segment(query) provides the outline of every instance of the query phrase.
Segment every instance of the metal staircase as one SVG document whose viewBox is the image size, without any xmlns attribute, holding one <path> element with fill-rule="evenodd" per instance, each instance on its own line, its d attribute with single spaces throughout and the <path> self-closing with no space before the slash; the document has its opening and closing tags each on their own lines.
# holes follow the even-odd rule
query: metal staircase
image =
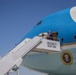
<svg viewBox="0 0 76 75">
<path fill-rule="evenodd" d="M 43 52 L 47 51 L 45 52 L 49 51 L 47 52 L 52 51 L 60 51 L 60 42 L 57 41 L 47 40 L 41 37 L 35 36 L 37 37 L 35 37 L 32 39 L 28 39 L 28 38 L 24 40 L 17 46 L 13 49 L 7 54 L 2 58 L 0 60 L 0 75 L 4 75 L 8 73 L 11 69 L 15 70 L 18 69 L 18 68 L 22 62 L 23 59 L 22 58 L 28 54 L 31 50 L 34 51 L 43 51 Z"/>
</svg>

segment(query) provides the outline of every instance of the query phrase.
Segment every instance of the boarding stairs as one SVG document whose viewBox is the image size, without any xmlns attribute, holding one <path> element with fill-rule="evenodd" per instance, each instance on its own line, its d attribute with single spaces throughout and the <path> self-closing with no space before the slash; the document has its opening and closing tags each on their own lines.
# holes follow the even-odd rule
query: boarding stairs
<svg viewBox="0 0 76 75">
<path fill-rule="evenodd" d="M 58 41 L 48 40 L 41 37 L 36 36 L 32 39 L 27 38 L 24 40 L 18 45 L 3 57 L 0 59 L 0 75 L 6 75 L 11 69 L 14 70 L 18 69 L 18 68 L 22 62 L 24 56 L 25 56 L 31 51 L 44 52 L 52 52 L 50 51 L 55 52 L 61 51 L 60 50 L 60 42 Z"/>
</svg>

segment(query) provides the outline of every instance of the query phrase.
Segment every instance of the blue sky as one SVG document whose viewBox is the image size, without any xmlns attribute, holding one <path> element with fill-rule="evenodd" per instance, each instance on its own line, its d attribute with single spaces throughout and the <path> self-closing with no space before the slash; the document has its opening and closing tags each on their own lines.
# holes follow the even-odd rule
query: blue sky
<svg viewBox="0 0 76 75">
<path fill-rule="evenodd" d="M 76 6 L 76 0 L 0 0 L 0 56 L 3 56 L 12 49 L 15 45 L 16 44 L 20 41 L 20 38 L 21 40 L 23 36 L 27 34 L 25 33 L 28 33 L 37 23 L 39 21 L 43 18 L 49 15 L 50 14 L 54 13 L 61 10 L 75 6 Z M 25 69 L 27 74 L 27 75 L 31 75 L 29 74 L 33 75 L 36 72 L 30 72 L 26 70 L 28 69 Z M 36 73 L 36 75 L 40 75 L 40 73 Z M 23 73 L 20 75 L 24 75 L 24 71 Z M 23 70 L 22 68 L 21 70 Z"/>
</svg>

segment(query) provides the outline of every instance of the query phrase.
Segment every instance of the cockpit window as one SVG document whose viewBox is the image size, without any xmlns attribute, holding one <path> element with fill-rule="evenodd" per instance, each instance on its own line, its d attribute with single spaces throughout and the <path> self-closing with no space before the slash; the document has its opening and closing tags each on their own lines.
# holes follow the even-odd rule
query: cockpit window
<svg viewBox="0 0 76 75">
<path fill-rule="evenodd" d="M 43 21 L 39 21 L 34 27 L 41 24 L 42 22 Z"/>
<path fill-rule="evenodd" d="M 39 21 L 36 25 L 40 25 L 42 22 L 43 21 Z"/>
</svg>

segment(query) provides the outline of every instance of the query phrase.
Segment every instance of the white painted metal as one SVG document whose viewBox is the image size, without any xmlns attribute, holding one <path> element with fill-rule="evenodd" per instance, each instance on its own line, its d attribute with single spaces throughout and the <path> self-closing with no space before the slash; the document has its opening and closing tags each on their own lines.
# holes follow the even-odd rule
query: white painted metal
<svg viewBox="0 0 76 75">
<path fill-rule="evenodd" d="M 43 42 L 37 46 L 34 50 L 35 51 L 50 52 L 50 51 L 55 52 L 53 51 L 57 52 L 55 51 L 60 51 L 60 42 L 58 41 L 50 40 L 44 39 L 40 40 Z"/>
<path fill-rule="evenodd" d="M 17 73 L 17 75 L 20 75 L 19 70 L 18 68 Z"/>
<path fill-rule="evenodd" d="M 3 57 L 0 61 L 0 75 L 4 75 L 5 74 L 12 69 L 14 69 L 16 66 L 17 70 L 18 68 L 22 62 L 22 58 L 26 55 L 27 55 L 27 53 L 34 49 L 34 50 L 38 50 L 36 49 L 41 50 L 39 49 L 44 50 L 46 51 L 44 52 L 51 51 L 60 51 L 60 42 L 51 40 L 48 40 L 41 37 L 36 37 L 38 36 L 34 37 L 33 39 L 26 39 L 23 41 L 17 46 L 13 49 L 11 50 L 13 51 L 11 51 Z"/>
<path fill-rule="evenodd" d="M 6 74 L 9 70 L 13 68 L 13 66 L 16 66 L 14 65 L 19 66 L 21 64 L 22 58 L 23 57 L 31 50 L 33 49 L 31 48 L 33 48 L 40 42 L 42 38 L 40 37 L 35 37 L 29 41 L 29 39 L 27 43 L 26 40 L 26 39 L 22 42 L 10 52 L 6 55 L 0 60 L 0 75 L 2 75 Z"/>
</svg>

